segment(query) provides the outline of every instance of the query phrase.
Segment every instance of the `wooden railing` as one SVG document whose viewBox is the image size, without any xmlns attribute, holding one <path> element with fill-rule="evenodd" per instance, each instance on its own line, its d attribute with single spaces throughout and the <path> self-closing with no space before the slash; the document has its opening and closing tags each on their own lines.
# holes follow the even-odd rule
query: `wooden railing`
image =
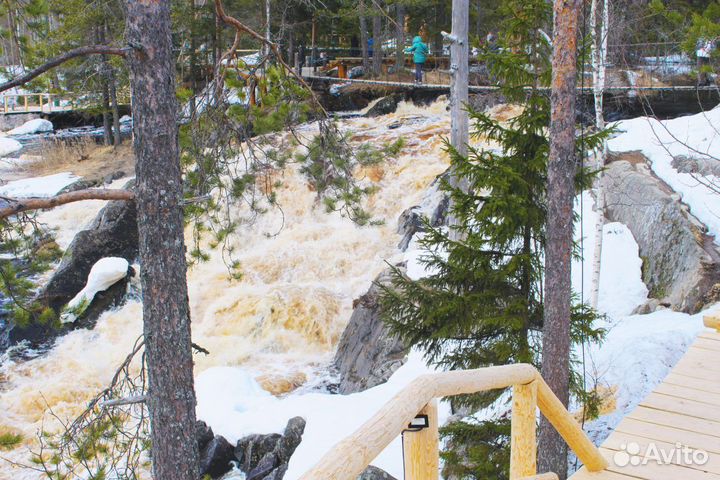
<svg viewBox="0 0 720 480">
<path fill-rule="evenodd" d="M 57 112 L 73 110 L 76 106 L 74 100 L 67 95 L 57 95 L 50 93 L 30 93 L 26 94 L 2 94 L 2 113 L 31 113 L 35 112 L 42 113 Z M 54 101 L 58 101 L 58 105 L 53 105 Z"/>
<path fill-rule="evenodd" d="M 452 371 L 423 375 L 414 380 L 392 398 L 371 418 L 353 433 L 338 443 L 311 469 L 304 474 L 300 480 L 355 480 L 370 463 L 399 435 L 408 430 L 409 423 L 419 415 L 428 415 L 429 427 L 418 431 L 410 431 L 404 437 L 405 480 L 437 480 L 439 473 L 439 442 L 437 408 L 437 398 L 513 387 L 510 474 L 511 480 L 522 479 L 550 480 L 558 477 L 553 473 L 536 474 L 536 415 L 538 407 L 590 472 L 603 471 L 608 464 L 578 423 L 553 393 L 535 368 L 527 363 L 462 371 Z"/>
</svg>

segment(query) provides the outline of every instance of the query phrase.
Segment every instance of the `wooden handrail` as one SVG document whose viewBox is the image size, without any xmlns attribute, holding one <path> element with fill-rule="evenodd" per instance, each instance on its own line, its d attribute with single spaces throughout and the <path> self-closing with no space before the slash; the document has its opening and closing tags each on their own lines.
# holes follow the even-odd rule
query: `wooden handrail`
<svg viewBox="0 0 720 480">
<path fill-rule="evenodd" d="M 716 313 L 712 315 L 707 315 L 703 317 L 703 322 L 706 327 L 714 329 L 720 332 L 720 317 L 718 317 Z"/>
<path fill-rule="evenodd" d="M 384 405 L 367 421 L 353 433 L 343 439 L 321 458 L 319 462 L 302 476 L 299 480 L 355 480 L 377 455 L 399 435 L 406 430 L 409 423 L 435 399 L 462 394 L 469 394 L 514 386 L 518 407 L 514 403 L 513 413 L 522 412 L 522 418 L 513 418 L 513 423 L 520 422 L 513 430 L 513 436 L 520 436 L 513 442 L 517 453 L 518 448 L 530 449 L 524 454 L 531 455 L 531 460 L 520 467 L 514 466 L 512 478 L 531 477 L 535 475 L 535 446 L 534 429 L 536 408 L 534 402 L 537 397 L 537 406 L 591 472 L 600 471 L 607 467 L 606 461 L 579 425 L 553 393 L 533 366 L 528 364 L 516 364 L 461 371 L 451 371 L 422 375 L 411 382 Z M 432 477 L 417 476 L 412 480 Z M 438 478 L 436 469 L 433 478 Z M 536 478 L 551 478 L 540 476 Z"/>
</svg>

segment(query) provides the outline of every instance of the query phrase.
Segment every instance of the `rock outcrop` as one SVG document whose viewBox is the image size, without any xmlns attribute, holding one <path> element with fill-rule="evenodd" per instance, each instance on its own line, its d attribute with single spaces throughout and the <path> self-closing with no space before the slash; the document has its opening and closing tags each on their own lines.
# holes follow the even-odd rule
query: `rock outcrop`
<svg viewBox="0 0 720 480">
<path fill-rule="evenodd" d="M 287 470 L 289 461 L 301 441 L 306 423 L 302 417 L 295 417 L 289 420 L 283 434 L 251 435 L 241 438 L 234 447 L 222 436 L 214 435 L 211 429 L 203 422 L 199 421 L 196 425 L 196 435 L 200 452 L 201 475 L 209 475 L 213 478 L 219 478 L 232 469 L 232 464 L 236 463 L 241 471 L 245 473 L 247 480 L 281 480 Z"/>
<path fill-rule="evenodd" d="M 717 285 L 720 281 L 720 257 L 706 228 L 694 218 L 672 190 L 652 173 L 645 157 L 637 151 L 612 155 L 603 180 L 607 206 L 607 215 L 610 220 L 623 223 L 629 227 L 639 246 L 639 252 L 643 261 L 642 278 L 650 290 L 650 296 L 659 300 L 660 305 L 666 305 L 676 310 L 692 313 L 699 311 L 703 306 L 716 300 Z"/>
<path fill-rule="evenodd" d="M 334 361 L 334 366 L 339 375 L 339 393 L 346 394 L 359 392 L 385 382 L 406 360 L 407 349 L 401 340 L 391 335 L 381 318 L 379 306 L 380 285 L 388 283 L 390 270 L 386 270 L 377 277 L 368 291 L 354 302 L 354 309 L 349 322 L 340 340 Z"/>
</svg>

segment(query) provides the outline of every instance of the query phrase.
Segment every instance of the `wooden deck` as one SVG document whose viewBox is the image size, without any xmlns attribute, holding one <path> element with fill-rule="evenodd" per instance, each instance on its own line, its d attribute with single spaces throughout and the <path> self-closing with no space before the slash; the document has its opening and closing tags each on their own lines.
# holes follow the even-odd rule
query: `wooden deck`
<svg viewBox="0 0 720 480">
<path fill-rule="evenodd" d="M 703 480 L 720 479 L 720 333 L 708 331 L 700 333 L 687 352 L 659 386 L 641 402 L 636 409 L 626 416 L 599 449 L 610 465 L 605 472 L 589 473 L 583 468 L 572 476 L 570 480 L 611 480 L 634 479 L 661 480 Z M 619 466 L 616 457 L 622 464 L 628 457 L 617 452 L 627 452 L 626 445 L 637 444 L 641 457 L 652 443 L 659 452 L 675 453 L 678 449 L 678 443 L 690 448 L 707 452 L 707 462 L 703 465 L 696 465 L 686 462 L 676 454 L 668 464 L 659 464 L 652 459 L 644 464 Z"/>
</svg>

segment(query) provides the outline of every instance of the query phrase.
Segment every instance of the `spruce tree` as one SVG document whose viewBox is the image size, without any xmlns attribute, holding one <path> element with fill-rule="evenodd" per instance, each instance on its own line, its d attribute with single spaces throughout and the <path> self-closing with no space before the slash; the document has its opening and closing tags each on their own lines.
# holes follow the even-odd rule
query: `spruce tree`
<svg viewBox="0 0 720 480">
<path fill-rule="evenodd" d="M 420 260 L 428 275 L 417 280 L 410 279 L 400 269 L 394 268 L 391 285 L 383 287 L 382 304 L 384 317 L 391 329 L 409 345 L 422 350 L 429 361 L 445 369 L 467 369 L 522 362 L 539 365 L 543 311 L 543 255 L 545 243 L 546 204 L 546 176 L 549 146 L 547 132 L 550 115 L 549 97 L 537 87 L 549 84 L 550 45 L 538 29 L 549 20 L 549 5 L 543 0 L 522 1 L 510 0 L 505 5 L 508 16 L 504 26 L 503 47 L 499 52 L 484 52 L 485 59 L 508 102 L 523 104 L 522 113 L 505 123 L 476 110 L 469 113 L 477 135 L 496 148 L 470 148 L 467 158 L 447 145 L 454 171 L 464 179 L 469 188 L 455 187 L 444 181 L 442 188 L 452 197 L 453 215 L 459 221 L 452 227 L 433 227 L 427 221 L 420 245 L 424 252 Z M 444 476 L 448 478 L 508 478 L 510 418 L 485 421 L 474 420 L 453 422 L 442 430 L 446 441 Z M 598 340 L 602 333 L 591 326 L 596 314 L 582 304 L 574 308 L 573 337 L 576 342 L 582 339 Z M 474 412 L 497 401 L 502 391 L 451 398 L 454 411 L 463 414 Z M 593 148 L 602 135 L 584 137 L 585 148 Z M 578 187 L 588 180 L 589 175 L 578 175 Z"/>
</svg>

